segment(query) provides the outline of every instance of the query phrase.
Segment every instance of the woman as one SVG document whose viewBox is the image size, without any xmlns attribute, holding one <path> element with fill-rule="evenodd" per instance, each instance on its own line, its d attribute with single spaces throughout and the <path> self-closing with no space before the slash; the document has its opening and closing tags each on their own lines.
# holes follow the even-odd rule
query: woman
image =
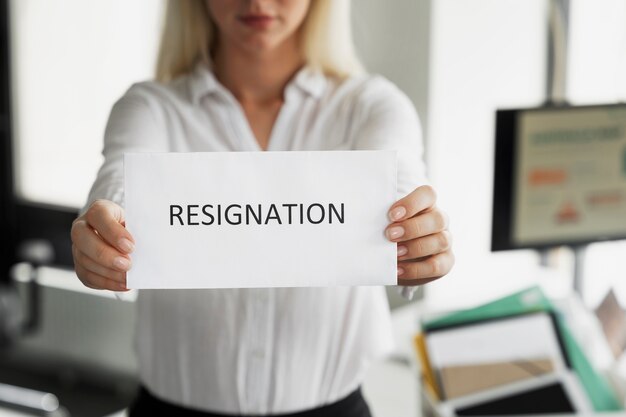
<svg viewBox="0 0 626 417">
<path fill-rule="evenodd" d="M 398 243 L 398 284 L 420 285 L 448 273 L 453 263 L 446 217 L 435 205 L 435 193 L 425 183 L 418 118 L 408 99 L 386 79 L 364 75 L 353 50 L 350 34 L 348 0 L 184 0 L 169 2 L 157 73 L 158 82 L 136 83 L 113 107 L 105 134 L 104 161 L 89 196 L 88 204 L 71 228 L 76 274 L 87 287 L 124 292 L 127 272 L 130 268 L 134 241 L 124 226 L 122 154 L 131 151 L 223 151 L 393 149 L 399 150 L 398 192 L 403 197 L 389 208 L 390 225 L 383 231 L 390 240 Z M 300 416 L 370 416 L 359 389 L 369 361 L 391 349 L 389 310 L 382 287 L 339 287 L 335 288 L 279 288 L 190 291 L 141 291 L 138 297 L 137 347 L 142 388 L 130 415 L 149 415 L 157 412 L 175 415 L 248 415 L 296 413 Z"/>
</svg>

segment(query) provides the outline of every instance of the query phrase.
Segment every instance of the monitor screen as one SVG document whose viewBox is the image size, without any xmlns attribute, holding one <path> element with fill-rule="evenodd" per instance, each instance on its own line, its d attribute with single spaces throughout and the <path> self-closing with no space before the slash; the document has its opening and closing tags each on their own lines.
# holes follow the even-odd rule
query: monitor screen
<svg viewBox="0 0 626 417">
<path fill-rule="evenodd" d="M 498 111 L 496 125 L 496 144 L 492 244 L 492 250 L 574 245 L 626 237 L 626 104 L 593 106 L 544 108 Z"/>
</svg>

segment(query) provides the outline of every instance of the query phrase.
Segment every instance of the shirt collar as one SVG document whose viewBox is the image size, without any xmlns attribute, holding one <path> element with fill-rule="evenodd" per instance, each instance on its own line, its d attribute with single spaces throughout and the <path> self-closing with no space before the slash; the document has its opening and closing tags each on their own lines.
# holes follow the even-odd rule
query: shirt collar
<svg viewBox="0 0 626 417">
<path fill-rule="evenodd" d="M 211 67 L 210 63 L 204 62 L 198 62 L 192 72 L 189 86 L 191 99 L 194 104 L 198 104 L 203 97 L 214 94 L 226 93 L 229 94 L 228 90 L 218 81 Z M 311 96 L 317 98 L 321 97 L 327 82 L 326 78 L 322 72 L 305 65 L 296 74 L 292 81 L 287 85 L 285 95 L 294 87 Z"/>
<path fill-rule="evenodd" d="M 189 85 L 189 92 L 193 104 L 198 104 L 202 97 L 213 94 L 225 89 L 217 80 L 214 75 L 209 63 L 200 60 L 195 66 L 191 74 Z"/>
<path fill-rule="evenodd" d="M 319 70 L 314 69 L 308 65 L 299 70 L 293 80 L 287 87 L 288 89 L 292 83 L 310 95 L 316 98 L 321 97 L 327 82 L 327 80 L 323 73 Z"/>
</svg>

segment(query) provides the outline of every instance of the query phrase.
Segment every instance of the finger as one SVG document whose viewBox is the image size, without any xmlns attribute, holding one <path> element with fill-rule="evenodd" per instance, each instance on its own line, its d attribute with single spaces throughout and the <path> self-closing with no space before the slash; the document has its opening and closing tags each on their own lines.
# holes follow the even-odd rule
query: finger
<svg viewBox="0 0 626 417">
<path fill-rule="evenodd" d="M 452 245 L 452 237 L 450 232 L 446 230 L 444 231 L 423 237 L 411 240 L 398 244 L 397 250 L 398 260 L 405 260 L 419 258 L 437 254 L 449 250 Z"/>
<path fill-rule="evenodd" d="M 118 282 L 126 283 L 126 273 L 120 271 L 105 267 L 99 264 L 90 258 L 79 250 L 73 244 L 72 248 L 74 256 L 75 264 L 78 263 L 84 268 L 99 275 L 100 275 Z"/>
<path fill-rule="evenodd" d="M 78 250 L 102 266 L 124 272 L 130 269 L 131 265 L 130 258 L 126 255 L 121 253 L 106 242 L 99 236 L 94 231 L 85 221 L 77 221 L 72 228 L 72 241 Z"/>
<path fill-rule="evenodd" d="M 447 274 L 451 269 L 454 264 L 454 256 L 451 250 L 416 261 L 406 261 L 398 264 L 398 283 L 402 285 L 417 285 L 437 279 Z"/>
<path fill-rule="evenodd" d="M 437 277 L 421 279 L 417 281 L 413 279 L 407 279 L 398 277 L 397 285 L 404 286 L 408 286 L 425 285 L 442 277 Z"/>
<path fill-rule="evenodd" d="M 127 291 L 126 284 L 114 281 L 90 271 L 84 268 L 80 265 L 76 265 L 76 273 L 79 278 L 84 285 L 92 289 L 118 291 Z"/>
<path fill-rule="evenodd" d="M 389 219 L 393 222 L 400 221 L 412 217 L 421 212 L 435 205 L 436 201 L 436 194 L 434 189 L 430 185 L 425 185 L 417 188 L 412 192 L 392 205 L 388 213 Z"/>
<path fill-rule="evenodd" d="M 441 210 L 436 208 L 398 223 L 393 223 L 387 227 L 385 234 L 390 241 L 403 242 L 441 232 L 447 229 L 448 225 L 448 216 Z"/>
<path fill-rule="evenodd" d="M 85 216 L 86 221 L 92 228 L 96 230 L 101 237 L 112 246 L 116 248 L 123 253 L 129 253 L 133 251 L 134 247 L 134 240 L 129 232 L 123 225 L 125 222 L 123 209 L 115 203 L 104 200 L 96 200 L 90 207 Z"/>
</svg>

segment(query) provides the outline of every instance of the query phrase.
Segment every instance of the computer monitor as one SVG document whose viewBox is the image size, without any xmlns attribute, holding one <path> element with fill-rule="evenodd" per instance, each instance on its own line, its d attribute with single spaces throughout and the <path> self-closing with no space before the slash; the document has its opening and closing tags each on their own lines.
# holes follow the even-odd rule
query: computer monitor
<svg viewBox="0 0 626 417">
<path fill-rule="evenodd" d="M 525 109 L 501 110 L 496 113 L 496 132 L 492 227 L 492 251 L 528 248 L 545 248 L 564 245 L 577 246 L 593 242 L 626 238 L 626 104 L 609 104 L 605 105 L 549 107 Z"/>
<path fill-rule="evenodd" d="M 13 199 L 13 175 L 12 156 L 10 98 L 10 86 L 8 57 L 9 51 L 7 5 L 5 1 L 0 1 L 0 243 L 3 248 L 0 252 L 0 286 L 8 280 L 8 270 L 15 261 L 16 255 L 13 243 L 16 235 L 15 220 L 15 209 Z"/>
</svg>

